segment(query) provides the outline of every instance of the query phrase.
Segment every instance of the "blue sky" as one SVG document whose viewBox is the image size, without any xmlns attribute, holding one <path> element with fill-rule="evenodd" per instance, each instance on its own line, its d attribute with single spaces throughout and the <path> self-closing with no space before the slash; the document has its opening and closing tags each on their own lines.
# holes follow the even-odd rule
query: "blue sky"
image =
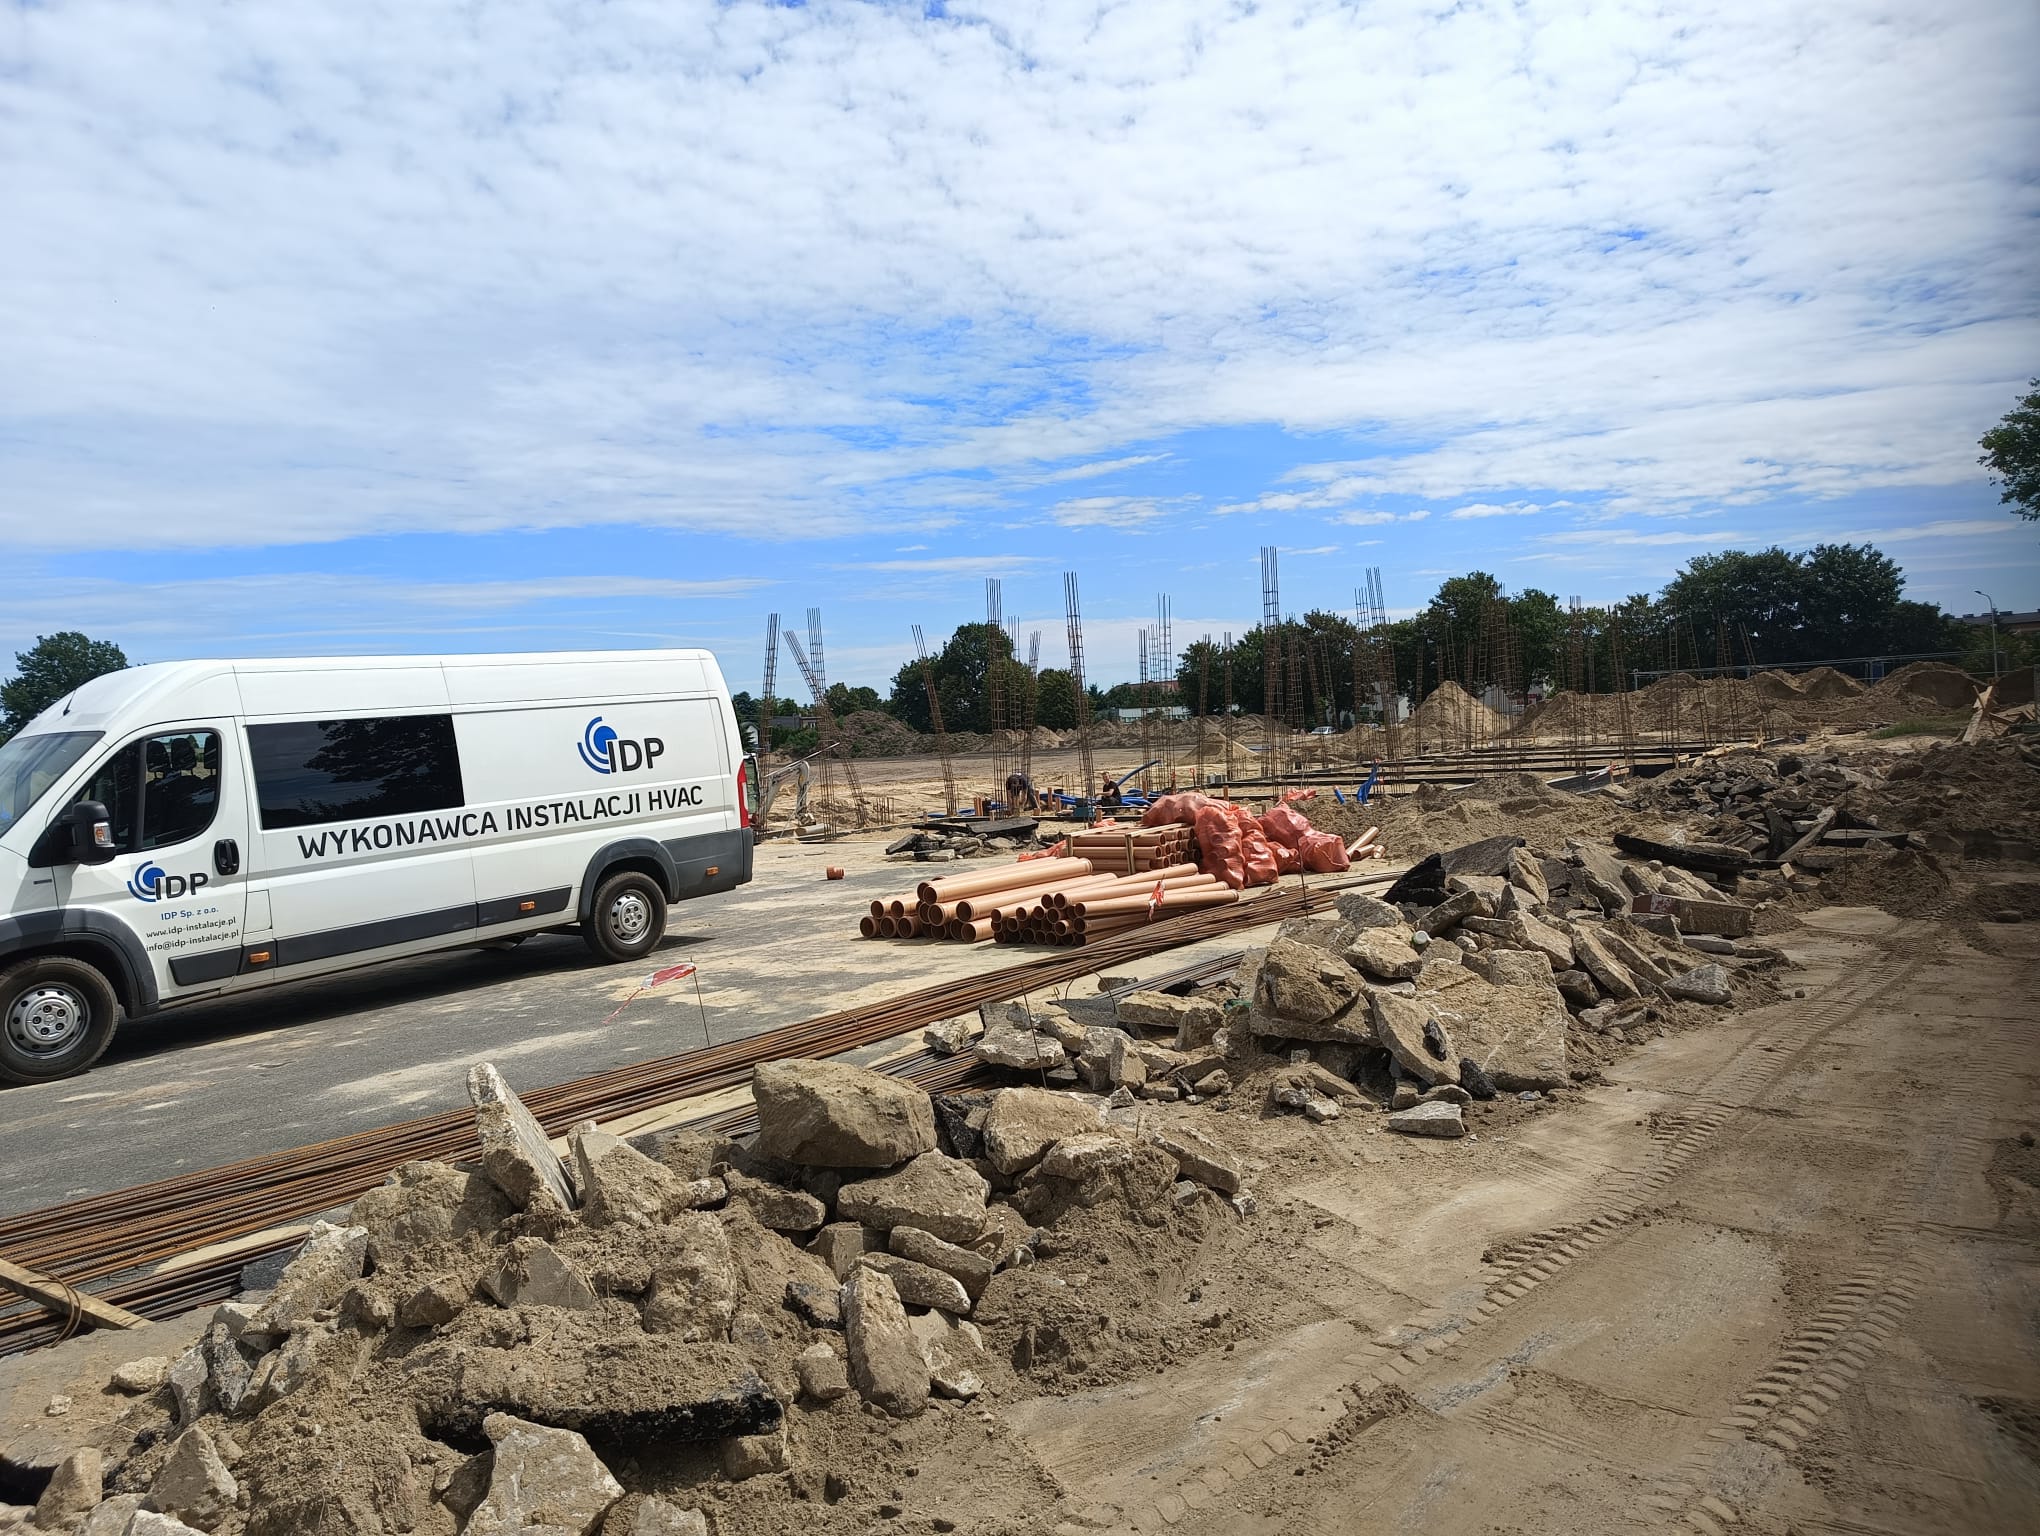
<svg viewBox="0 0 2040 1536">
<path fill-rule="evenodd" d="M 750 3 L 216 5 L 53 1 L 0 14 L 0 539 L 16 579 L 0 612 L 0 652 L 64 626 L 119 640 L 135 656 L 709 644 L 738 686 L 755 686 L 766 613 L 824 609 L 832 678 L 881 683 L 927 629 L 981 616 L 986 576 L 1059 664 L 1063 570 L 1081 574 L 1094 679 L 1131 676 L 1137 635 L 1167 591 L 1179 641 L 1256 621 L 1260 545 L 1281 547 L 1285 607 L 1346 607 L 1373 565 L 1398 611 L 1469 567 L 1592 602 L 1655 587 L 1695 552 L 1868 539 L 1905 564 L 1912 593 L 1960 609 L 2040 606 L 2040 532 L 2000 511 L 1974 444 L 2040 369 L 2040 105 L 2023 70 L 2040 51 L 2040 11 L 1972 0 L 1896 15 L 1880 5 L 1586 4 L 771 5 Z"/>
</svg>

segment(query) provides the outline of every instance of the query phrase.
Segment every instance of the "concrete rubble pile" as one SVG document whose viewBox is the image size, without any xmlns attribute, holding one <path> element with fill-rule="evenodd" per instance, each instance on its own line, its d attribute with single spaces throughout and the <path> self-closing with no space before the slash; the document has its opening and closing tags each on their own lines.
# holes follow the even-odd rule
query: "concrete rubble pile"
<svg viewBox="0 0 2040 1536">
<path fill-rule="evenodd" d="M 1122 1033 L 1079 1026 L 1055 1008 L 993 1016 L 976 1048 L 982 1060 L 1133 1097 L 1196 1100 L 1252 1087 L 1270 1108 L 1326 1123 L 1354 1109 L 1385 1108 L 1387 1128 L 1415 1136 L 1454 1138 L 1467 1133 L 1462 1105 L 1507 1094 L 1533 1099 L 1592 1076 L 1611 1047 L 1656 1035 L 1684 1003 L 1716 1008 L 1732 1001 L 1740 975 L 1779 964 L 1778 952 L 1721 933 L 1749 933 L 1750 908 L 1673 866 L 1622 859 L 1600 843 L 1573 840 L 1562 850 L 1542 851 L 1500 836 L 1427 860 L 1401 878 L 1382 898 L 1345 892 L 1331 912 L 1289 921 L 1266 948 L 1249 952 L 1228 985 L 1196 999 L 1134 994 L 1118 1005 Z M 1713 932 L 1684 933 L 1678 916 L 1632 912 L 1641 896 L 1666 897 Z M 1173 1023 L 1179 1032 L 1167 1045 L 1140 1036 Z M 1020 1053 L 1049 1041 L 1046 1067 Z"/>
<path fill-rule="evenodd" d="M 1198 1243 L 1251 1208 L 1242 1161 L 1219 1141 L 1190 1127 L 1132 1124 L 1100 1098 L 1023 1085 L 941 1099 L 901 1079 L 836 1062 L 785 1059 L 755 1068 L 756 1135 L 743 1141 L 679 1130 L 627 1141 L 586 1123 L 570 1130 L 563 1155 L 491 1066 L 469 1075 L 481 1156 L 469 1163 L 407 1163 L 335 1221 L 317 1223 L 272 1289 L 217 1308 L 201 1340 L 174 1361 L 131 1361 L 108 1384 L 134 1399 L 108 1447 L 81 1447 L 56 1473 L 25 1530 L 84 1536 L 334 1536 L 712 1532 L 730 1499 L 855 1500 L 858 1469 L 832 1463 L 849 1435 L 887 1435 L 885 1426 L 961 1410 L 1051 1355 L 1075 1293 L 1039 1263 L 1066 1222 L 1104 1219 Z M 1126 1051 L 1085 1068 L 1096 1085 L 1135 1073 L 1142 1057 Z M 1217 1010 L 1156 1004 L 1183 1013 L 1186 1042 L 1215 1031 Z"/>
</svg>

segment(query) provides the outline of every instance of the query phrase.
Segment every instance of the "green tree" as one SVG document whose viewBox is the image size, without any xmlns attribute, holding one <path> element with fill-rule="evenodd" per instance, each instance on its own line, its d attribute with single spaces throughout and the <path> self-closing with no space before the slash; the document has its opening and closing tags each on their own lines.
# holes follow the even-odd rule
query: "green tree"
<svg viewBox="0 0 2040 1536">
<path fill-rule="evenodd" d="M 839 682 L 827 686 L 825 697 L 829 710 L 839 719 L 856 712 L 883 710 L 885 706 L 876 690 L 868 687 L 851 687 Z"/>
<path fill-rule="evenodd" d="M 1013 659 L 1011 638 L 995 627 L 981 622 L 960 625 L 939 653 L 931 658 L 945 730 L 983 732 L 990 729 L 990 677 L 996 664 L 1003 697 L 1017 706 L 1007 717 L 1018 722 L 1017 708 L 1023 708 L 1029 679 L 1024 665 Z M 903 664 L 892 679 L 887 710 L 922 733 L 933 729 L 920 661 L 916 657 Z"/>
<path fill-rule="evenodd" d="M 112 642 L 93 640 L 81 632 L 70 631 L 40 637 L 31 649 L 16 654 L 16 676 L 0 686 L 0 741 L 12 736 L 44 710 L 93 678 L 127 668 L 128 662 L 120 647 Z"/>
<path fill-rule="evenodd" d="M 1068 670 L 1042 669 L 1036 680 L 1036 724 L 1056 730 L 1075 729 L 1079 722 L 1079 707 L 1074 678 Z"/>
<path fill-rule="evenodd" d="M 1979 439 L 1984 451 L 1978 462 L 1990 472 L 1993 481 L 2002 485 L 2001 503 L 2012 506 L 2017 515 L 2028 520 L 2040 519 L 2040 378 L 2032 379 L 2030 389 L 1999 422 Z"/>
</svg>

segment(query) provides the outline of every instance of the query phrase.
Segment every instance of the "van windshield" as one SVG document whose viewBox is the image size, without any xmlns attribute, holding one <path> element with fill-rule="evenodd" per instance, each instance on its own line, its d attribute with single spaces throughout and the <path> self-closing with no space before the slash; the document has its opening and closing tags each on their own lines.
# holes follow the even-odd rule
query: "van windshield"
<svg viewBox="0 0 2040 1536">
<path fill-rule="evenodd" d="M 11 829 L 56 780 L 62 777 L 101 736 L 101 732 L 54 732 L 15 736 L 0 746 L 0 835 Z"/>
</svg>

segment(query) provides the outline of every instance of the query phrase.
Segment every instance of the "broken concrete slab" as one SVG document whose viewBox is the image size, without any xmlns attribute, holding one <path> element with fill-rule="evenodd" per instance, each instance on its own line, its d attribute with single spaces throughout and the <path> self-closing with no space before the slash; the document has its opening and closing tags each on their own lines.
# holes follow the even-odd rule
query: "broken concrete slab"
<svg viewBox="0 0 2040 1536">
<path fill-rule="evenodd" d="M 1358 929 L 1386 927 L 1399 928 L 1403 926 L 1403 917 L 1396 907 L 1367 894 L 1358 892 L 1345 892 L 1335 897 L 1335 908 L 1341 920 Z"/>
<path fill-rule="evenodd" d="M 613 1225 L 647 1227 L 661 1224 L 673 1211 L 689 1208 L 706 1189 L 698 1189 L 618 1137 L 595 1129 L 584 1129 L 572 1136 L 571 1147 L 587 1223 L 596 1228 Z"/>
<path fill-rule="evenodd" d="M 480 1283 L 482 1290 L 503 1307 L 544 1306 L 583 1311 L 593 1309 L 598 1302 L 587 1278 L 544 1240 L 533 1236 L 513 1239 L 492 1267 L 484 1271 Z"/>
<path fill-rule="evenodd" d="M 1000 1027 L 986 1030 L 973 1047 L 975 1056 L 985 1064 L 1025 1072 L 1046 1072 L 1064 1066 L 1067 1060 L 1066 1048 L 1047 1031 Z"/>
<path fill-rule="evenodd" d="M 1410 1135 L 1446 1138 L 1457 1138 L 1465 1135 L 1465 1128 L 1460 1106 L 1454 1103 L 1434 1101 L 1420 1103 L 1408 1109 L 1390 1113 L 1386 1122 L 1390 1130 Z"/>
<path fill-rule="evenodd" d="M 1458 1081 L 1458 1055 L 1428 999 L 1405 997 L 1379 990 L 1372 992 L 1370 1017 L 1373 1037 L 1404 1070 L 1428 1084 Z"/>
<path fill-rule="evenodd" d="M 684 1509 L 658 1498 L 645 1496 L 639 1503 L 628 1536 L 711 1536 L 706 1514 L 698 1509 Z"/>
<path fill-rule="evenodd" d="M 959 1281 L 942 1270 L 889 1253 L 863 1255 L 857 1262 L 860 1267 L 876 1269 L 890 1278 L 902 1305 L 933 1308 L 957 1314 L 968 1314 L 974 1304 Z"/>
<path fill-rule="evenodd" d="M 926 1359 L 912 1331 L 893 1280 L 880 1270 L 861 1261 L 844 1283 L 843 1304 L 850 1379 L 861 1396 L 895 1418 L 912 1418 L 926 1409 L 930 1385 Z"/>
<path fill-rule="evenodd" d="M 963 1018 L 951 1018 L 928 1026 L 923 1033 L 923 1043 L 926 1048 L 939 1055 L 954 1055 L 970 1049 L 976 1032 L 970 1021 Z"/>
<path fill-rule="evenodd" d="M 1422 967 L 1423 955 L 1408 942 L 1407 931 L 1397 927 L 1378 926 L 1359 930 L 1340 956 L 1345 962 L 1365 975 L 1383 980 L 1414 979 Z"/>
<path fill-rule="evenodd" d="M 336 1308 L 347 1288 L 361 1278 L 367 1255 L 368 1229 L 352 1225 L 343 1227 L 316 1220 L 252 1325 L 259 1331 L 281 1336 L 309 1323 L 315 1313 Z"/>
<path fill-rule="evenodd" d="M 1605 943 L 1597 930 L 1589 924 L 1573 922 L 1568 924 L 1568 931 L 1573 941 L 1576 960 L 1592 977 L 1601 990 L 1618 1001 L 1634 1000 L 1643 994 L 1635 979 Z"/>
<path fill-rule="evenodd" d="M 204 1428 L 195 1425 L 181 1434 L 148 1487 L 151 1506 L 201 1531 L 210 1531 L 234 1509 L 240 1487 Z"/>
<path fill-rule="evenodd" d="M 802 1393 L 814 1402 L 829 1403 L 846 1394 L 850 1389 L 847 1367 L 841 1355 L 834 1346 L 825 1342 L 818 1342 L 805 1348 L 796 1360 L 796 1371 Z"/>
<path fill-rule="evenodd" d="M 1569 1083 L 1565 1036 L 1569 1016 L 1562 997 L 1547 979 L 1527 985 L 1495 985 L 1473 976 L 1466 986 L 1431 1002 L 1449 1032 L 1458 1057 L 1474 1060 L 1494 1084 L 1504 1091 L 1547 1090 Z M 1484 958 L 1492 962 L 1497 951 Z"/>
<path fill-rule="evenodd" d="M 1238 1193 L 1244 1184 L 1244 1164 L 1237 1156 L 1200 1131 L 1186 1125 L 1170 1122 L 1156 1127 L 1150 1133 L 1152 1140 L 1173 1158 L 1183 1176 L 1228 1195 Z"/>
<path fill-rule="evenodd" d="M 103 1455 L 99 1448 L 87 1446 L 73 1451 L 58 1464 L 35 1504 L 33 1519 L 35 1525 L 48 1532 L 67 1531 L 102 1501 L 104 1468 Z"/>
<path fill-rule="evenodd" d="M 1064 1137 L 1099 1127 L 1097 1102 L 1039 1088 L 1017 1087 L 999 1091 L 988 1110 L 984 1127 L 986 1155 L 998 1172 L 1012 1177 L 1039 1163 L 1054 1143 Z M 921 1221 L 913 1222 L 950 1240 L 959 1240 Z"/>
<path fill-rule="evenodd" d="M 475 1109 L 484 1173 L 518 1210 L 530 1210 L 535 1202 L 548 1203 L 568 1212 L 576 1208 L 578 1201 L 574 1179 L 553 1148 L 542 1127 L 492 1064 L 483 1062 L 471 1068 L 466 1079 L 469 1097 Z"/>
<path fill-rule="evenodd" d="M 804 1191 L 789 1189 L 762 1179 L 751 1178 L 731 1168 L 723 1175 L 731 1198 L 743 1204 L 761 1226 L 769 1230 L 790 1234 L 804 1234 L 820 1228 L 827 1219 L 828 1211 L 822 1200 Z"/>
<path fill-rule="evenodd" d="M 933 1107 L 926 1091 L 901 1079 L 838 1062 L 789 1059 L 757 1064 L 752 1078 L 760 1125 L 756 1149 L 765 1156 L 796 1164 L 834 1168 L 890 1168 L 937 1146 Z"/>
<path fill-rule="evenodd" d="M 1287 1038 L 1306 1039 L 1341 1038 L 1334 1027 L 1361 994 L 1363 985 L 1357 972 L 1337 956 L 1294 939 L 1279 938 L 1269 945 L 1260 963 L 1254 1009 L 1256 1031 Z M 1262 1017 L 1278 1022 L 1263 1029 Z"/>
<path fill-rule="evenodd" d="M 1676 894 L 1656 894 L 1636 897 L 1630 909 L 1635 913 L 1668 917 L 1675 921 L 1683 935 L 1702 935 L 1729 939 L 1748 937 L 1754 930 L 1754 910 L 1744 904 L 1716 899 L 1703 900 Z"/>
<path fill-rule="evenodd" d="M 1727 1005 L 1732 1001 L 1729 972 L 1720 964 L 1708 963 L 1671 977 L 1663 983 L 1666 993 L 1677 999 L 1718 1006 Z"/>
<path fill-rule="evenodd" d="M 837 1213 L 844 1220 L 887 1231 L 898 1226 L 917 1227 L 949 1242 L 970 1243 L 983 1231 L 990 1188 L 986 1179 L 970 1164 L 935 1151 L 923 1153 L 896 1171 L 842 1185 L 837 1196 Z M 1039 1090 L 1006 1090 L 1010 1092 L 1043 1092 Z"/>
<path fill-rule="evenodd" d="M 972 1249 L 945 1241 L 922 1229 L 900 1225 L 888 1234 L 887 1250 L 897 1256 L 950 1275 L 963 1289 L 972 1304 L 981 1296 L 995 1269 L 994 1260 Z"/>
<path fill-rule="evenodd" d="M 1043 1175 L 1080 1183 L 1131 1165 L 1133 1158 L 1133 1147 L 1121 1136 L 1109 1131 L 1097 1130 L 1066 1137 L 1055 1143 L 1038 1165 Z"/>
<path fill-rule="evenodd" d="M 866 1253 L 887 1251 L 888 1234 L 885 1229 L 852 1221 L 839 1221 L 825 1226 L 810 1244 L 809 1250 L 826 1263 L 839 1281 L 846 1278 L 857 1259 Z"/>
<path fill-rule="evenodd" d="M 1632 896 L 1623 877 L 1621 863 L 1602 846 L 1582 839 L 1568 839 L 1566 845 L 1569 858 L 1575 869 L 1572 886 L 1576 893 L 1583 890 L 1607 912 L 1619 912 L 1627 907 Z"/>
<path fill-rule="evenodd" d="M 1506 873 L 1509 882 L 1540 905 L 1547 903 L 1551 897 L 1540 860 L 1526 848 L 1514 848 L 1508 852 Z"/>
<path fill-rule="evenodd" d="M 484 1418 L 483 1428 L 494 1448 L 489 1487 L 464 1529 L 463 1536 L 513 1536 L 540 1531 L 588 1536 L 625 1492 L 580 1433 L 527 1422 L 498 1412 Z"/>
</svg>

